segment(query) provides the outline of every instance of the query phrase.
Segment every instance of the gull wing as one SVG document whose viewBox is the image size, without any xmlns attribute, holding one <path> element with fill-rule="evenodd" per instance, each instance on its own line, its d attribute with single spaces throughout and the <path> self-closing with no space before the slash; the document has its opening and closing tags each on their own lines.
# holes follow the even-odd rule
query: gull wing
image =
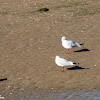
<svg viewBox="0 0 100 100">
<path fill-rule="evenodd" d="M 59 58 L 59 64 L 61 64 L 63 66 L 67 66 L 72 64 L 73 63 L 63 58 Z"/>
<path fill-rule="evenodd" d="M 81 45 L 75 42 L 71 41 L 70 42 L 71 46 L 74 47 L 81 47 Z"/>
</svg>

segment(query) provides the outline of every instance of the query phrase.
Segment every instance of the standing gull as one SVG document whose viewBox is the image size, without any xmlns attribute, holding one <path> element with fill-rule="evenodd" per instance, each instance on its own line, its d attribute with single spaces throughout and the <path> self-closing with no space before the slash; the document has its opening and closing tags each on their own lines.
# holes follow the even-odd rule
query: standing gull
<svg viewBox="0 0 100 100">
<path fill-rule="evenodd" d="M 62 72 L 64 72 L 64 66 L 75 65 L 76 64 L 80 64 L 78 63 L 74 63 L 65 59 L 58 56 L 56 56 L 55 61 L 55 62 L 58 66 L 62 66 Z"/>
<path fill-rule="evenodd" d="M 68 53 L 66 54 L 71 54 L 71 48 L 76 47 L 81 47 L 81 45 L 77 43 L 70 40 L 67 40 L 65 36 L 63 36 L 61 40 L 62 42 L 62 46 L 67 49 L 68 49 Z"/>
</svg>

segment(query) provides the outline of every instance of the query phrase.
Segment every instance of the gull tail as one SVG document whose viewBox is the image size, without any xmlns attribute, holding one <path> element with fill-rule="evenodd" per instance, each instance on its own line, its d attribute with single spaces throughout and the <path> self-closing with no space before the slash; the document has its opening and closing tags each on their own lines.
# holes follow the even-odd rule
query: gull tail
<svg viewBox="0 0 100 100">
<path fill-rule="evenodd" d="M 84 43 L 82 43 L 79 45 L 84 45 Z"/>
<path fill-rule="evenodd" d="M 81 47 L 81 45 L 77 43 L 75 43 L 77 47 Z"/>
<path fill-rule="evenodd" d="M 80 64 L 78 63 L 72 63 L 75 65 L 76 64 Z"/>
</svg>

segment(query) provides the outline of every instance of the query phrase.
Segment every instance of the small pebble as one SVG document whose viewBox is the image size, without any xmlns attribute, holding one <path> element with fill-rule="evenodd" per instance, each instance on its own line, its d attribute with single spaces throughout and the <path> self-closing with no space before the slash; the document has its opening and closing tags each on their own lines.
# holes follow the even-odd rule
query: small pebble
<svg viewBox="0 0 100 100">
<path fill-rule="evenodd" d="M 12 94 L 11 92 L 10 94 Z"/>
<path fill-rule="evenodd" d="M 22 87 L 21 90 L 24 90 Z"/>
<path fill-rule="evenodd" d="M 96 66 L 95 64 L 94 66 Z"/>
<path fill-rule="evenodd" d="M 11 86 L 8 86 L 9 89 Z"/>
<path fill-rule="evenodd" d="M 13 87 L 16 88 L 18 87 Z"/>
</svg>

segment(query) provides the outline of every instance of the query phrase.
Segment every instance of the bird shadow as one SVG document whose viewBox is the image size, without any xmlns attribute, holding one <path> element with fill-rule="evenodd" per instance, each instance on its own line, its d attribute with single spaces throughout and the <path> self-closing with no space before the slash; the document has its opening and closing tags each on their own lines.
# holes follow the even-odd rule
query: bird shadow
<svg viewBox="0 0 100 100">
<path fill-rule="evenodd" d="M 0 81 L 4 81 L 8 79 L 6 78 L 2 78 L 4 79 L 0 79 Z"/>
<path fill-rule="evenodd" d="M 75 52 L 82 52 L 91 51 L 88 49 L 83 49 L 74 51 Z"/>
<path fill-rule="evenodd" d="M 84 69 L 88 69 L 90 68 L 85 68 L 77 66 L 73 66 L 75 67 L 67 68 L 67 70 L 79 70 Z"/>
</svg>

